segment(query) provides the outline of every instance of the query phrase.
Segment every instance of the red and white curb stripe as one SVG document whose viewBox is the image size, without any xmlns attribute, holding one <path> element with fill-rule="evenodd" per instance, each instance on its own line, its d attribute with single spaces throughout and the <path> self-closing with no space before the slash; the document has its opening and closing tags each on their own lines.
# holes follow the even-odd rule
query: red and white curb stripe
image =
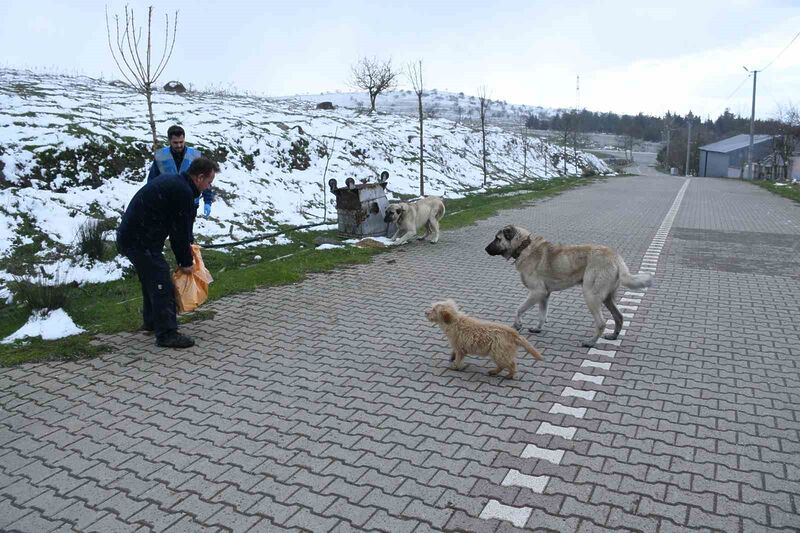
<svg viewBox="0 0 800 533">
<path fill-rule="evenodd" d="M 619 347 L 628 327 L 645 295 L 646 287 L 632 291 L 625 291 L 618 306 L 623 316 L 623 327 L 617 339 L 611 340 L 600 338 L 596 343 L 602 347 L 588 349 L 587 358 L 580 364 L 581 368 L 596 369 L 606 371 L 610 370 L 616 353 L 615 347 Z M 638 273 L 656 273 L 661 252 L 691 179 L 686 179 L 664 219 L 643 258 Z M 532 507 L 517 507 L 505 505 L 494 499 L 490 499 L 480 514 L 480 518 L 505 520 L 520 528 L 524 528 L 533 511 Z M 543 493 L 551 476 L 529 476 L 510 468 L 501 485 L 525 487 L 538 494 Z M 566 451 L 541 448 L 528 443 L 521 454 L 521 458 L 546 461 L 559 465 Z M 542 421 L 535 434 L 556 436 L 569 440 L 574 438 L 578 428 L 570 426 L 558 426 Z M 588 408 L 576 408 L 555 402 L 548 413 L 561 414 L 579 419 L 584 418 Z M 597 391 L 585 390 L 565 387 L 560 395 L 564 397 L 575 397 L 590 401 L 594 400 Z M 586 383 L 602 385 L 605 376 L 575 372 L 571 380 L 577 383 Z M 611 326 L 603 333 L 613 333 L 614 320 L 608 320 L 606 325 Z"/>
</svg>

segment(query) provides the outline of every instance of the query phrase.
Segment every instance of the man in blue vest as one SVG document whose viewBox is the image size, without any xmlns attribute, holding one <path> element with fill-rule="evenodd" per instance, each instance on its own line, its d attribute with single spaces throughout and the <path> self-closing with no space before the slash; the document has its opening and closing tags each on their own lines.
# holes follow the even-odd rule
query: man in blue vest
<svg viewBox="0 0 800 533">
<path fill-rule="evenodd" d="M 185 132 L 183 128 L 177 125 L 172 125 L 167 132 L 169 146 L 160 149 L 155 152 L 155 159 L 151 166 L 147 179 L 148 183 L 158 176 L 166 174 L 179 174 L 187 171 L 192 161 L 201 156 L 200 151 L 185 145 Z M 207 219 L 211 212 L 211 205 L 215 199 L 213 191 L 209 188 L 202 192 L 202 196 L 204 203 L 204 214 Z M 200 196 L 194 199 L 195 211 L 199 206 Z"/>
<path fill-rule="evenodd" d="M 186 348 L 195 345 L 191 337 L 178 333 L 175 294 L 169 266 L 163 254 L 164 243 L 168 236 L 178 266 L 184 273 L 191 274 L 193 261 L 190 244 L 195 210 L 194 199 L 210 186 L 220 167 L 216 163 L 204 157 L 197 157 L 185 172 L 180 174 L 166 174 L 144 185 L 132 198 L 122 218 L 117 233 L 117 245 L 119 252 L 131 261 L 140 280 L 143 298 L 143 330 L 155 332 L 157 346 L 176 348 Z"/>
</svg>

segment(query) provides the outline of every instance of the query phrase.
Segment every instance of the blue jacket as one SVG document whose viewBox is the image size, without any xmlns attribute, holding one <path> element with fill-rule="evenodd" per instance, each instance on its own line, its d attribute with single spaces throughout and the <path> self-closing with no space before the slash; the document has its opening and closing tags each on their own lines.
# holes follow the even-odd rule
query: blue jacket
<svg viewBox="0 0 800 533">
<path fill-rule="evenodd" d="M 117 240 L 120 250 L 128 249 L 162 251 L 167 235 L 178 264 L 182 266 L 192 266 L 192 258 L 190 244 L 193 240 L 192 227 L 195 218 L 196 208 L 192 201 L 199 196 L 200 192 L 186 173 L 163 175 L 144 185 L 132 198 L 121 220 L 117 233 Z"/>
<path fill-rule="evenodd" d="M 186 147 L 180 169 L 178 169 L 170 147 L 168 146 L 155 151 L 155 159 L 150 169 L 147 179 L 148 184 L 153 179 L 161 175 L 183 173 L 187 171 L 192 161 L 202 155 L 200 151 L 190 147 Z M 209 204 L 215 200 L 215 196 L 212 190 L 209 188 L 202 192 L 204 203 Z M 194 201 L 194 206 L 199 206 L 199 195 Z"/>
</svg>

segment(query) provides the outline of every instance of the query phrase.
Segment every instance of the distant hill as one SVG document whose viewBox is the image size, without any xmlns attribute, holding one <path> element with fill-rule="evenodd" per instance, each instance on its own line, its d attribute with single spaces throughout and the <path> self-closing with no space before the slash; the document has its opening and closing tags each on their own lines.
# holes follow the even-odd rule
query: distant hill
<svg viewBox="0 0 800 533">
<path fill-rule="evenodd" d="M 423 93 L 423 110 L 426 116 L 446 119 L 458 123 L 479 123 L 479 101 L 477 96 L 431 89 Z M 507 103 L 506 101 L 489 99 L 489 105 L 487 115 L 487 124 L 507 128 L 520 128 L 530 116 L 545 117 L 553 116 L 558 110 L 541 107 Z M 384 113 L 391 113 L 418 116 L 418 102 L 416 94 L 410 90 L 396 90 L 379 95 L 376 102 L 376 111 Z M 299 95 L 288 97 L 316 103 L 329 101 L 338 107 L 369 110 L 369 98 L 366 92 L 334 92 L 326 93 Z"/>
</svg>

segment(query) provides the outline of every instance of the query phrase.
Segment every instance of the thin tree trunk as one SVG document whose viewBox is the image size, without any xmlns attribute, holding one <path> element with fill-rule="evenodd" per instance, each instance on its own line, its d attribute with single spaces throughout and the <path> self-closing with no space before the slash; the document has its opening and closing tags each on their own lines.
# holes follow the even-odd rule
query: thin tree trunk
<svg viewBox="0 0 800 533">
<path fill-rule="evenodd" d="M 370 100 L 371 106 L 370 113 L 375 112 L 375 105 L 377 94 L 374 94 L 370 93 L 369 96 L 370 96 Z"/>
<path fill-rule="evenodd" d="M 155 151 L 159 146 L 158 140 L 156 132 L 156 126 L 154 118 L 153 108 L 152 101 L 152 88 L 149 84 L 145 88 L 145 94 L 147 101 L 148 109 L 149 123 L 152 135 L 153 141 L 153 150 Z"/>
<path fill-rule="evenodd" d="M 527 142 L 523 141 L 523 162 L 523 180 L 527 179 L 526 178 L 527 162 Z"/>
<path fill-rule="evenodd" d="M 573 148 L 574 164 L 575 172 L 576 176 L 578 174 L 577 155 L 577 135 L 576 132 L 573 136 Z"/>
<path fill-rule="evenodd" d="M 424 160 L 423 139 L 423 116 L 422 93 L 418 93 L 419 115 L 419 146 L 420 152 L 419 156 L 420 174 L 420 196 L 424 196 L 424 175 L 423 164 Z M 421 72 L 420 77 L 421 79 Z"/>
<path fill-rule="evenodd" d="M 483 186 L 486 187 L 487 181 L 487 166 L 486 145 L 485 122 L 484 116 L 482 116 L 481 124 L 482 126 L 482 147 L 483 169 L 483 176 L 484 174 Z"/>
<path fill-rule="evenodd" d="M 544 147 L 543 145 L 544 161 L 544 178 L 547 179 L 547 175 L 548 163 L 549 155 L 547 151 L 546 144 Z"/>
</svg>

